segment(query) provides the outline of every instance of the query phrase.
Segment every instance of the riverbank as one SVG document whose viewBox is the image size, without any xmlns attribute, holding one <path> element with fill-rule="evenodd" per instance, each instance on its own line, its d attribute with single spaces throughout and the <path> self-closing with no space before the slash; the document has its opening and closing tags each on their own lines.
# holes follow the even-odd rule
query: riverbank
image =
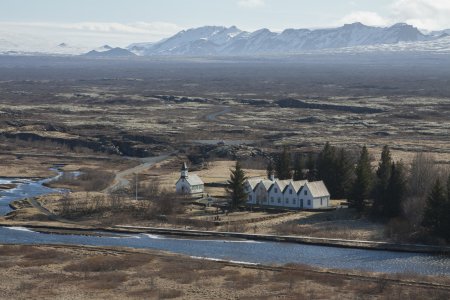
<svg viewBox="0 0 450 300">
<path fill-rule="evenodd" d="M 97 227 L 59 222 L 9 222 L 4 220 L 0 220 L 0 227 L 22 227 L 32 229 L 38 232 L 61 234 L 67 234 L 90 235 L 96 232 L 101 232 L 129 234 L 141 234 L 139 233 L 170 235 L 175 236 L 195 238 L 229 238 L 258 241 L 266 241 L 292 243 L 332 247 L 391 251 L 417 253 L 424 253 L 450 255 L 450 247 L 444 246 L 439 246 L 415 244 L 401 244 L 385 242 L 321 238 L 301 236 L 290 236 L 259 234 L 254 234 L 231 232 L 209 231 L 163 228 L 149 227 L 129 226 Z"/>
<path fill-rule="evenodd" d="M 323 299 L 333 295 L 340 299 L 354 299 L 358 297 L 369 297 L 373 299 L 391 299 L 394 294 L 397 299 L 445 299 L 450 297 L 450 282 L 445 278 L 408 275 L 380 275 L 372 273 L 352 272 L 342 273 L 311 268 L 299 265 L 275 266 L 253 265 L 198 259 L 151 250 L 135 250 L 122 248 L 74 246 L 54 246 L 50 245 L 32 246 L 6 246 L 0 246 L 0 275 L 5 279 L 0 282 L 0 298 L 18 299 L 28 297 L 32 291 L 34 299 L 60 298 L 71 294 L 71 299 L 201 299 L 270 299 L 277 298 L 300 299 Z"/>
</svg>

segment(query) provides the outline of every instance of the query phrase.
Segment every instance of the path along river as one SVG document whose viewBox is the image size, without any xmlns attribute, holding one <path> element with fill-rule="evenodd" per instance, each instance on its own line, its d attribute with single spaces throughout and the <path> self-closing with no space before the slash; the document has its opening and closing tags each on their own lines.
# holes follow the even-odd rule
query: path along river
<svg viewBox="0 0 450 300">
<path fill-rule="evenodd" d="M 94 236 L 49 234 L 39 233 L 25 228 L 15 227 L 0 227 L 0 244 L 58 244 L 129 247 L 143 249 L 157 249 L 190 256 L 197 257 L 235 261 L 258 264 L 279 264 L 294 263 L 305 264 L 318 267 L 340 269 L 353 269 L 389 273 L 396 273 L 411 272 L 426 275 L 445 275 L 450 276 L 450 257 L 415 253 L 341 248 L 279 242 L 263 242 L 247 240 L 210 240 L 180 238 L 143 234 L 99 234 Z M 46 180 L 36 181 L 17 179 L 0 179 L 1 183 L 17 182 L 17 187 L 12 190 L 0 192 L 0 214 L 5 214 L 10 211 L 8 204 L 14 200 L 61 191 L 48 188 L 42 185 Z"/>
</svg>

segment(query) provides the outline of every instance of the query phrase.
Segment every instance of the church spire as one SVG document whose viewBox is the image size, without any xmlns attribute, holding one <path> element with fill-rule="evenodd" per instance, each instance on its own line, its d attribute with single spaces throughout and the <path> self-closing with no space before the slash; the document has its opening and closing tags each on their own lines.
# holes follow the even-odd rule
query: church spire
<svg viewBox="0 0 450 300">
<path fill-rule="evenodd" d="M 181 168 L 181 177 L 184 178 L 188 177 L 188 168 L 186 162 L 184 162 Z"/>
</svg>

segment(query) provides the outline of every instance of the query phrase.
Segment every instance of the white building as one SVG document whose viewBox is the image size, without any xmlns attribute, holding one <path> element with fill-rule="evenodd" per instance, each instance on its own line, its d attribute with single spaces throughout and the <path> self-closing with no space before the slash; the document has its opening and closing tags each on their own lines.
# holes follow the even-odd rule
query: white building
<svg viewBox="0 0 450 300">
<path fill-rule="evenodd" d="M 194 174 L 189 174 L 188 168 L 186 164 L 187 163 L 183 163 L 181 170 L 181 175 L 179 179 L 176 184 L 176 192 L 180 194 L 199 194 L 204 192 L 204 184 L 200 177 L 198 175 Z"/>
<path fill-rule="evenodd" d="M 272 175 L 270 179 L 253 178 L 246 181 L 245 186 L 248 197 L 247 204 L 263 206 L 279 207 L 297 209 L 320 209 L 329 207 L 330 203 L 330 195 L 323 181 L 311 182 L 305 180 L 301 181 L 285 180 L 277 180 Z"/>
</svg>

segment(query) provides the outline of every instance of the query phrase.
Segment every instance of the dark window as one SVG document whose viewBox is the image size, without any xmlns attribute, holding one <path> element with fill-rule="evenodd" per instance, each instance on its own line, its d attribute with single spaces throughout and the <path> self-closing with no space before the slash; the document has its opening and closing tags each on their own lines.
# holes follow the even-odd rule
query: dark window
<svg viewBox="0 0 450 300">
<path fill-rule="evenodd" d="M 281 198 L 278 198 L 278 203 L 281 203 Z"/>
<path fill-rule="evenodd" d="M 304 195 L 307 195 L 308 194 L 306 190 L 304 191 Z"/>
<path fill-rule="evenodd" d="M 311 204 L 311 200 L 308 200 L 308 206 L 312 205 Z"/>
<path fill-rule="evenodd" d="M 276 187 L 274 190 L 274 193 L 277 193 L 278 191 Z"/>
<path fill-rule="evenodd" d="M 289 192 L 292 196 L 293 191 L 292 193 L 292 188 L 291 190 L 290 188 Z"/>
</svg>

